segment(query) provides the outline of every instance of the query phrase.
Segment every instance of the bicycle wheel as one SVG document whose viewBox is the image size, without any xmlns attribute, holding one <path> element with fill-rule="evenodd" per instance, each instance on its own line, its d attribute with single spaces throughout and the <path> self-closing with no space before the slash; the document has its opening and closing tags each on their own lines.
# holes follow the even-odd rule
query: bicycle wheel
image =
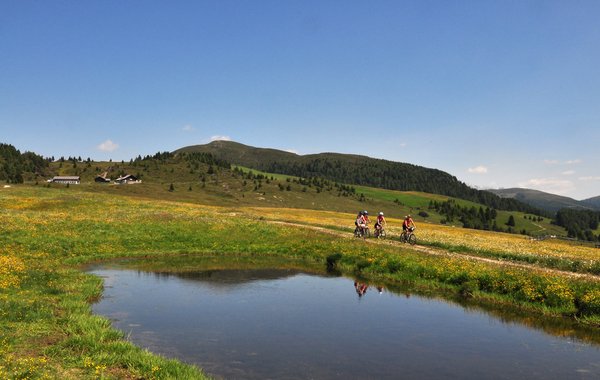
<svg viewBox="0 0 600 380">
<path fill-rule="evenodd" d="M 415 235 L 413 234 L 411 234 L 408 239 L 409 244 L 414 245 L 416 244 L 417 240 Z"/>
<path fill-rule="evenodd" d="M 386 233 L 384 229 L 380 230 L 380 231 L 378 235 L 378 238 L 382 238 L 380 239 L 386 238 Z"/>
<path fill-rule="evenodd" d="M 400 236 L 400 240 L 402 243 L 406 243 L 407 241 L 407 239 L 406 232 L 402 232 L 402 234 Z"/>
</svg>

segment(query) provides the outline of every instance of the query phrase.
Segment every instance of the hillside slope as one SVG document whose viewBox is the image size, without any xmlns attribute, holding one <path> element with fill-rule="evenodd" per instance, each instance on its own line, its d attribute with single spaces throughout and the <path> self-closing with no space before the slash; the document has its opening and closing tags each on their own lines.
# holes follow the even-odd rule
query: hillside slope
<svg viewBox="0 0 600 380">
<path fill-rule="evenodd" d="M 595 209 L 600 210 L 600 197 L 591 199 L 586 201 L 580 201 L 567 197 L 548 193 L 536 190 L 521 188 L 511 188 L 507 189 L 488 190 L 502 197 L 507 198 L 515 199 L 541 209 L 554 212 L 564 208 L 581 209 Z"/>
<path fill-rule="evenodd" d="M 333 153 L 325 153 L 306 155 L 299 155 L 273 149 L 257 148 L 230 141 L 216 141 L 205 145 L 198 145 L 181 148 L 173 153 L 190 152 L 199 152 L 208 153 L 232 163 L 267 172 L 290 175 L 304 178 L 319 177 L 342 183 L 368 186 L 385 189 L 405 191 L 417 191 L 454 197 L 479 203 L 496 209 L 522 211 L 535 214 L 544 214 L 540 210 L 514 199 L 500 197 L 490 192 L 473 189 L 453 176 L 440 170 L 427 168 L 407 163 L 403 163 L 357 155 Z"/>
<path fill-rule="evenodd" d="M 0 181 L 4 181 L 12 183 L 22 183 L 24 179 L 35 178 L 36 176 L 44 174 L 48 165 L 48 161 L 35 153 L 29 152 L 22 153 L 13 146 L 9 144 L 0 143 Z"/>
<path fill-rule="evenodd" d="M 596 196 L 598 197 L 595 197 L 583 200 L 580 202 L 587 206 L 600 211 L 600 196 Z"/>
</svg>

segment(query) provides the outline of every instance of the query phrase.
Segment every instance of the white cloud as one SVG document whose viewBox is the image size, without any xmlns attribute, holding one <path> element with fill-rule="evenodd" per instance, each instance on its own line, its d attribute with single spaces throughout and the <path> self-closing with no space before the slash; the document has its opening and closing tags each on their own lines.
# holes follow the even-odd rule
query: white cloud
<svg viewBox="0 0 600 380">
<path fill-rule="evenodd" d="M 559 161 L 557 160 L 552 160 L 546 159 L 545 161 L 544 159 L 544 163 L 550 165 L 555 165 L 559 163 Z"/>
<path fill-rule="evenodd" d="M 231 138 L 229 136 L 215 135 L 210 138 L 210 141 L 231 141 Z"/>
<path fill-rule="evenodd" d="M 484 166 L 480 165 L 472 168 L 468 168 L 468 172 L 470 173 L 477 174 L 485 174 L 488 172 L 488 168 Z"/>
<path fill-rule="evenodd" d="M 101 150 L 99 151 L 110 152 L 114 151 L 119 148 L 119 145 L 115 143 L 110 140 L 107 140 L 97 146 L 97 149 Z"/>
<path fill-rule="evenodd" d="M 195 130 L 195 129 L 191 124 L 187 124 L 183 126 L 182 130 L 186 132 L 190 132 Z"/>
<path fill-rule="evenodd" d="M 586 176 L 582 177 L 577 178 L 582 181 L 600 181 L 600 176 Z"/>
<path fill-rule="evenodd" d="M 525 182 L 518 183 L 518 187 L 530 188 L 550 193 L 562 195 L 576 189 L 571 181 L 562 179 L 552 178 L 537 178 L 535 179 L 531 179 Z"/>
<path fill-rule="evenodd" d="M 569 160 L 564 163 L 571 165 L 574 164 L 578 164 L 582 163 L 582 160 L 578 159 L 574 159 L 576 160 Z"/>
<path fill-rule="evenodd" d="M 575 174 L 575 171 L 571 170 L 568 170 L 563 172 L 560 174 L 567 176 Z"/>
</svg>

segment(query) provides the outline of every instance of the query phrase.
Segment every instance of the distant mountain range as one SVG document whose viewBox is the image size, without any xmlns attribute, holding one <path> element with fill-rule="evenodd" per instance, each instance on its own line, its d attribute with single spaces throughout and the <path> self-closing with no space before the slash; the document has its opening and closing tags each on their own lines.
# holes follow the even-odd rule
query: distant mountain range
<svg viewBox="0 0 600 380">
<path fill-rule="evenodd" d="M 345 184 L 360 185 L 403 191 L 418 191 L 449 196 L 476 202 L 500 210 L 521 211 L 539 215 L 544 214 L 541 210 L 515 199 L 501 197 L 493 193 L 472 188 L 448 173 L 407 163 L 403 163 L 350 154 L 328 153 L 301 155 L 279 150 L 253 147 L 230 141 L 215 141 L 208 144 L 191 146 L 179 149 L 173 153 L 192 152 L 210 153 L 215 157 L 237 165 L 272 173 L 284 174 L 306 178 L 319 177 Z"/>
<path fill-rule="evenodd" d="M 536 190 L 521 188 L 511 188 L 507 189 L 487 190 L 502 197 L 507 198 L 515 199 L 541 209 L 554 212 L 564 208 L 600 210 L 600 196 L 580 201 L 567 197 L 552 194 Z"/>
</svg>

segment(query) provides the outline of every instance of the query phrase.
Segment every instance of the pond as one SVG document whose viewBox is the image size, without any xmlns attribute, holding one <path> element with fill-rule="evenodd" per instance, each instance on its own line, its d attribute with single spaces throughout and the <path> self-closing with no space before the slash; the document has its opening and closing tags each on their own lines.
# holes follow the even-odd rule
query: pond
<svg viewBox="0 0 600 380">
<path fill-rule="evenodd" d="M 455 302 L 415 295 L 406 290 L 398 293 L 343 277 L 309 273 L 294 269 L 231 269 L 187 271 L 183 273 L 155 273 L 111 265 L 92 268 L 90 272 L 104 278 L 105 288 L 102 299 L 93 306 L 93 311 L 110 319 L 115 327 L 123 331 L 131 342 L 154 352 L 200 366 L 211 375 L 228 379 L 383 379 L 411 378 L 428 379 L 450 378 L 471 379 L 546 379 L 550 377 L 565 379 L 600 379 L 600 345 L 583 341 L 573 328 L 544 323 L 537 327 L 529 319 L 498 317 L 478 307 L 465 307 Z M 554 336 L 546 332 L 553 332 L 564 336 Z"/>
</svg>

